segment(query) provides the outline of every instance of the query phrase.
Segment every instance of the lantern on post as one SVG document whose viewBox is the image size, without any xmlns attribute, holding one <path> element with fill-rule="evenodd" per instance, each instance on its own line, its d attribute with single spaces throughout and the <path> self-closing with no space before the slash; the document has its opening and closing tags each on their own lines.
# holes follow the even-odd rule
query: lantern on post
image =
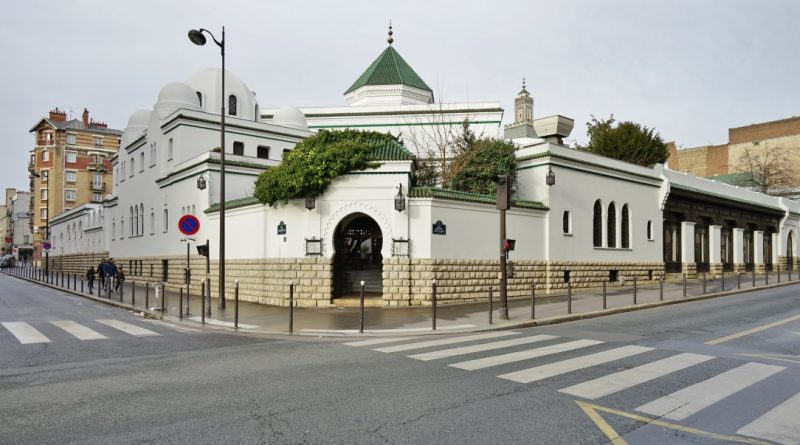
<svg viewBox="0 0 800 445">
<path fill-rule="evenodd" d="M 405 210 L 406 206 L 405 198 L 402 192 L 402 184 L 398 184 L 398 192 L 394 199 L 394 207 L 396 211 L 401 212 Z"/>
</svg>

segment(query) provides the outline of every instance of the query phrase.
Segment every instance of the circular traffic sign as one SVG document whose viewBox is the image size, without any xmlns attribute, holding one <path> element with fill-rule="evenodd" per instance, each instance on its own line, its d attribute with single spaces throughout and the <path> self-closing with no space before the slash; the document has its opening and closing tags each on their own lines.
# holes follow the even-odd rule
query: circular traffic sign
<svg viewBox="0 0 800 445">
<path fill-rule="evenodd" d="M 185 235 L 190 236 L 195 234 L 199 231 L 200 223 L 198 219 L 193 215 L 184 215 L 179 219 L 178 224 L 179 230 Z"/>
<path fill-rule="evenodd" d="M 51 243 L 46 241 L 42 244 L 43 249 L 48 250 L 50 250 L 52 247 Z"/>
</svg>

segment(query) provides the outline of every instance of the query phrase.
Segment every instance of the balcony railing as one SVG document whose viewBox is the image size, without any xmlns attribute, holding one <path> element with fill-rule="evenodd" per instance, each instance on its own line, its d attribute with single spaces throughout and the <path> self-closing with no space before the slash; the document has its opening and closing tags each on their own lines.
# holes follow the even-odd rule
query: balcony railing
<svg viewBox="0 0 800 445">
<path fill-rule="evenodd" d="M 92 181 L 91 180 L 90 185 L 92 191 L 105 191 L 106 187 L 105 183 L 99 183 Z"/>
</svg>

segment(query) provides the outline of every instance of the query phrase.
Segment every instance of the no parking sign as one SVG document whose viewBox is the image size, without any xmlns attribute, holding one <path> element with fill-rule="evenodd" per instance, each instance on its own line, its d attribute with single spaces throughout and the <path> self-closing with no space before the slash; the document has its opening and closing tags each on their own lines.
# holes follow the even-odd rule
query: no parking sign
<svg viewBox="0 0 800 445">
<path fill-rule="evenodd" d="M 193 215 L 184 215 L 179 219 L 178 223 L 178 227 L 181 232 L 185 235 L 190 236 L 195 234 L 199 231 L 200 223 L 198 219 Z"/>
</svg>

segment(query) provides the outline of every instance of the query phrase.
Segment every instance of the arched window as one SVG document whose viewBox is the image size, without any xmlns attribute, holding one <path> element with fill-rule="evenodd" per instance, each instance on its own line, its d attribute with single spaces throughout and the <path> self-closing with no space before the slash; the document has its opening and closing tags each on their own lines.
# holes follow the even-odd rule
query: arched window
<svg viewBox="0 0 800 445">
<path fill-rule="evenodd" d="M 163 230 L 164 232 L 168 232 L 168 220 L 169 222 L 168 213 L 168 209 L 164 208 L 166 209 L 163 209 Z"/>
<path fill-rule="evenodd" d="M 151 226 L 150 234 L 153 235 L 155 231 L 155 214 L 152 208 L 151 207 L 150 220 L 150 228 Z"/>
<path fill-rule="evenodd" d="M 112 240 L 115 240 L 116 234 L 116 222 L 112 220 L 112 230 L 111 232 Z"/>
<path fill-rule="evenodd" d="M 649 240 L 653 240 L 653 224 L 651 220 L 648 220 L 647 223 L 647 239 Z"/>
<path fill-rule="evenodd" d="M 571 214 L 568 210 L 563 213 L 562 222 L 562 228 L 563 234 L 570 234 L 572 233 L 571 222 Z"/>
<path fill-rule="evenodd" d="M 608 205 L 607 226 L 607 247 L 612 248 L 616 248 L 616 210 L 613 202 Z"/>
<path fill-rule="evenodd" d="M 124 229 L 124 217 L 121 217 L 120 222 L 120 239 L 123 239 L 124 237 L 125 230 Z"/>
<path fill-rule="evenodd" d="M 133 207 L 130 207 L 130 215 L 129 220 L 130 232 L 130 236 L 134 236 L 134 229 L 135 225 L 134 218 L 134 214 Z"/>
<path fill-rule="evenodd" d="M 78 229 L 79 233 L 79 237 L 82 238 L 83 238 L 83 228 L 82 221 L 80 222 L 79 223 Z"/>
<path fill-rule="evenodd" d="M 629 214 L 628 205 L 624 203 L 621 213 L 621 248 L 630 248 L 630 233 Z"/>
<path fill-rule="evenodd" d="M 199 104 L 202 109 L 203 102 L 202 99 L 202 93 L 199 91 L 197 91 L 196 94 L 197 95 Z"/>
<path fill-rule="evenodd" d="M 233 116 L 237 116 L 237 99 L 235 95 L 230 95 L 228 99 L 228 107 L 229 115 Z"/>
<path fill-rule="evenodd" d="M 597 200 L 594 205 L 593 216 L 593 247 L 602 247 L 602 206 L 600 200 Z"/>
<path fill-rule="evenodd" d="M 140 203 L 139 210 L 139 218 L 140 230 L 139 234 L 142 235 L 146 234 L 145 233 L 144 226 L 144 216 L 145 218 L 144 208 L 142 203 Z"/>
</svg>

